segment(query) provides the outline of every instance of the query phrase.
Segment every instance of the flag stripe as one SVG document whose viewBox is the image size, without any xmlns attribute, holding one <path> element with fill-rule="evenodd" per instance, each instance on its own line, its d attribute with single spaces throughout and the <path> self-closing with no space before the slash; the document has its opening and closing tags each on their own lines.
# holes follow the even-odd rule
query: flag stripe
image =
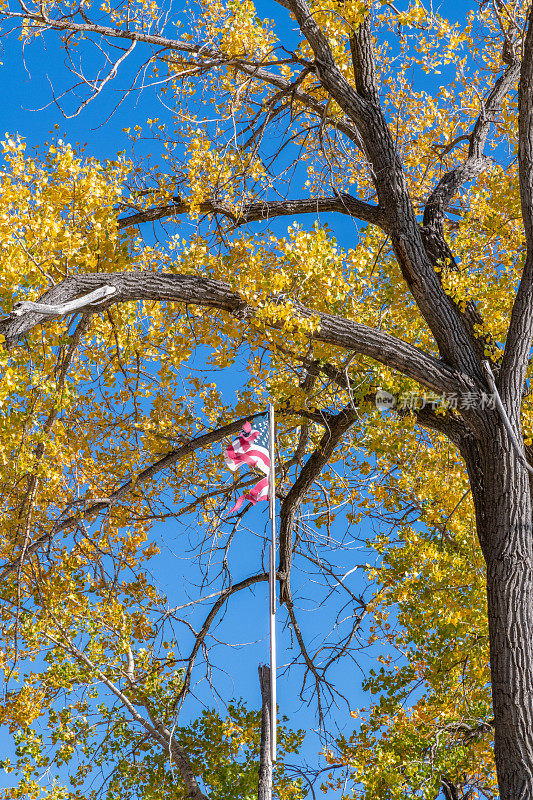
<svg viewBox="0 0 533 800">
<path fill-rule="evenodd" d="M 268 499 L 269 493 L 269 486 L 268 477 L 270 470 L 270 458 L 268 446 L 268 427 L 263 423 L 259 423 L 257 428 L 253 428 L 248 420 L 236 439 L 228 446 L 224 452 L 225 459 L 228 466 L 232 471 L 236 471 L 242 464 L 258 469 L 267 476 L 259 481 L 249 492 L 239 498 L 236 505 L 231 509 L 230 514 L 239 509 L 247 498 L 253 504 L 261 500 Z"/>
<path fill-rule="evenodd" d="M 270 467 L 270 460 L 267 453 L 256 450 L 252 453 L 248 453 L 236 452 L 234 448 L 231 445 L 226 451 L 226 461 L 230 469 L 234 471 L 243 464 L 257 467 L 266 474 L 268 474 Z"/>
</svg>

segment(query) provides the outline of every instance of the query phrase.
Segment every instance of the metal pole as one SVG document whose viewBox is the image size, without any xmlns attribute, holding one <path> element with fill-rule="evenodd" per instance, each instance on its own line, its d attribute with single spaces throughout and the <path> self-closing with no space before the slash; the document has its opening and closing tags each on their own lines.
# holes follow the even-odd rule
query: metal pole
<svg viewBox="0 0 533 800">
<path fill-rule="evenodd" d="M 270 461 L 269 484 L 270 517 L 271 525 L 271 539 L 269 553 L 269 596 L 270 640 L 270 725 L 271 734 L 270 738 L 271 760 L 274 764 L 276 760 L 277 740 L 276 732 L 277 722 L 276 680 L 276 628 L 275 624 L 276 602 L 276 519 L 275 496 L 275 429 L 274 406 L 270 402 L 268 407 L 269 429 L 269 457 Z"/>
</svg>

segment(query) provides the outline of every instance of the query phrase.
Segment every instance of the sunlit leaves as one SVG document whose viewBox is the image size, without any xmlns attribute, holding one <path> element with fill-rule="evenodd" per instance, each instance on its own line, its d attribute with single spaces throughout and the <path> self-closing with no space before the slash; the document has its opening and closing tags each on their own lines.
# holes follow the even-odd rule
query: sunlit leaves
<svg viewBox="0 0 533 800">
<path fill-rule="evenodd" d="M 290 18 L 263 20 L 252 2 L 204 1 L 172 29 L 190 49 L 152 51 L 145 68 L 164 93 L 160 118 L 135 119 L 128 130 L 134 145 L 150 133 L 153 161 L 146 171 L 121 157 L 104 165 L 55 139 L 31 156 L 17 137 L 5 137 L 0 185 L 1 301 L 5 312 L 78 272 L 164 270 L 224 281 L 247 302 L 247 317 L 172 303 L 122 303 L 93 314 L 83 330 L 70 320 L 50 320 L 10 352 L 0 352 L 0 454 L 3 519 L 2 559 L 13 566 L 4 586 L 2 666 L 9 682 L 1 714 L 17 735 L 19 786 L 5 797 L 38 797 L 38 778 L 48 767 L 72 769 L 71 789 L 57 783 L 41 793 L 50 799 L 85 797 L 95 767 L 108 771 L 107 797 L 186 797 L 166 752 L 135 725 L 126 701 L 173 727 L 190 634 L 187 622 L 177 635 L 167 599 L 154 576 L 162 544 L 156 523 L 187 524 L 188 545 L 210 586 L 210 554 L 227 546 L 222 520 L 234 494 L 217 447 L 191 454 L 144 481 L 142 472 L 177 445 L 274 401 L 278 414 L 279 493 L 283 498 L 324 432 L 314 410 L 357 409 L 357 422 L 306 496 L 296 543 L 315 555 L 335 541 L 335 522 L 349 540 L 359 541 L 365 517 L 376 526 L 364 545 L 368 585 L 355 638 L 379 663 L 367 673 L 368 709 L 353 709 L 354 731 L 328 744 L 329 786 L 377 800 L 436 796 L 446 777 L 468 790 L 495 793 L 483 573 L 464 468 L 456 451 L 435 433 L 422 432 L 411 413 L 383 414 L 374 405 L 375 391 L 419 392 L 414 383 L 369 360 L 308 339 L 318 326 L 317 312 L 333 313 L 389 332 L 437 356 L 435 343 L 407 288 L 387 235 L 376 227 L 358 228 L 346 214 L 342 248 L 322 219 L 251 231 L 242 225 L 246 205 L 275 198 L 342 196 L 344 191 L 377 203 L 366 155 L 347 128 L 343 110 L 322 89 L 310 45 L 283 31 Z M 441 176 L 464 161 L 470 129 L 496 76 L 518 51 L 522 10 L 486 2 L 462 24 L 417 2 L 373 4 L 376 63 L 381 100 L 418 214 Z M 461 310 L 474 298 L 485 321 L 474 329 L 479 338 L 492 335 L 491 354 L 497 360 L 507 329 L 511 293 L 524 260 L 516 164 L 515 99 L 511 91 L 494 116 L 486 148 L 494 160 L 452 201 L 443 230 L 458 264 L 440 263 L 436 268 L 446 292 Z M 174 735 L 187 748 L 212 797 L 251 798 L 256 790 L 258 716 L 237 703 L 224 714 L 208 710 L 186 728 L 175 725 Z M 342 76 L 354 85 L 350 38 L 370 8 L 362 2 L 311 2 L 313 18 L 328 39 Z M 120 216 L 174 203 L 188 211 L 187 225 L 146 243 L 119 225 Z M 152 0 L 99 7 L 105 22 L 122 30 L 151 32 L 163 22 L 163 10 Z M 300 797 L 304 789 L 278 767 L 277 792 L 281 800 Z M 527 444 L 533 430 L 532 403 L 525 397 L 522 422 Z M 298 748 L 301 736 L 285 732 L 281 738 L 287 754 Z M 351 777 L 352 789 L 336 781 L 333 768 L 343 764 Z M 216 226 L 204 223 L 205 203 L 221 209 Z M 48 2 L 42 9 L 68 18 L 69 7 Z M 227 585 L 228 554 L 223 550 L 220 584 Z M 50 725 L 51 743 L 35 732 L 45 720 Z M 83 45 L 82 34 L 71 34 L 64 46 Z M 42 33 L 42 25 L 28 25 L 22 36 Z"/>
</svg>

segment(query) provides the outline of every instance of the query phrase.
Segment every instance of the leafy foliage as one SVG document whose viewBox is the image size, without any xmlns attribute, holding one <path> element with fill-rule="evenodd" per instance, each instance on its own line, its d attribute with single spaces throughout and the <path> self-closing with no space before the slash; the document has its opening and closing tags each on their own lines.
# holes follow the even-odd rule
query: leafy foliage
<svg viewBox="0 0 533 800">
<path fill-rule="evenodd" d="M 37 734 L 28 726 L 15 732 L 16 758 L 13 764 L 8 757 L 2 765 L 8 773 L 15 772 L 23 776 L 16 789 L 4 790 L 3 798 L 43 797 L 52 800 L 74 800 L 97 797 L 103 793 L 107 800 L 147 800 L 164 796 L 176 800 L 187 797 L 187 792 L 168 753 L 134 730 L 128 717 L 116 707 L 97 704 L 89 698 L 97 693 L 90 689 L 85 700 L 64 707 L 58 712 L 52 709 L 48 713 L 47 727 L 52 733 L 50 738 Z M 222 718 L 215 710 L 204 711 L 199 718 L 188 727 L 174 729 L 173 736 L 181 746 L 186 747 L 196 772 L 205 776 L 205 785 L 210 797 L 257 798 L 260 714 L 246 710 L 242 702 L 228 705 L 227 717 Z M 303 796 L 301 779 L 286 778 L 284 760 L 289 754 L 296 752 L 303 740 L 303 731 L 293 733 L 280 725 L 279 762 L 275 769 L 273 788 L 275 796 L 283 800 L 297 800 Z M 46 790 L 40 790 L 39 777 L 44 771 L 70 775 L 66 782 L 56 778 Z M 88 779 L 99 788 L 86 789 Z"/>
<path fill-rule="evenodd" d="M 352 708 L 353 728 L 325 737 L 323 789 L 371 799 L 434 798 L 449 781 L 466 797 L 496 797 L 484 565 L 475 537 L 473 509 L 463 460 L 436 423 L 459 421 L 461 410 L 423 393 L 413 379 L 363 355 L 347 357 L 342 347 L 319 340 L 321 313 L 386 331 L 438 358 L 438 347 L 402 273 L 388 233 L 376 224 L 333 230 L 316 214 L 310 224 L 292 221 L 255 231 L 241 228 L 273 196 L 291 200 L 300 185 L 317 204 L 326 196 L 375 200 L 372 168 L 363 148 L 356 148 L 344 111 L 321 84 L 310 42 L 283 38 L 286 19 L 261 19 L 252 2 L 206 0 L 176 22 L 180 46 L 159 48 L 154 36 L 164 11 L 153 1 L 100 6 L 105 43 L 118 32 L 142 31 L 153 48 L 144 73 L 161 87 L 166 119 L 141 119 L 129 130 L 133 155 L 103 164 L 56 139 L 29 156 L 23 139 L 5 138 L 0 179 L 1 303 L 8 313 L 17 301 L 35 301 L 60 282 L 91 273 L 169 273 L 222 282 L 241 295 L 247 316 L 156 297 L 90 309 L 74 322 L 55 318 L 31 330 L 15 349 L 0 351 L 0 450 L 3 527 L 0 554 L 7 567 L 1 590 L 3 634 L 1 662 L 9 686 L 0 713 L 18 743 L 16 761 L 3 763 L 21 779 L 5 798 L 176 798 L 189 796 L 175 763 L 172 741 L 185 750 L 210 799 L 256 797 L 260 719 L 240 703 L 229 704 L 226 715 L 208 709 L 186 728 L 176 723 L 201 651 L 205 676 L 212 677 L 207 631 L 171 609 L 155 575 L 162 564 L 161 520 L 185 522 L 179 544 L 211 598 L 221 596 L 241 578 L 232 525 L 223 517 L 248 474 L 230 486 L 218 448 L 190 451 L 161 470 L 149 469 L 174 447 L 263 408 L 270 398 L 278 413 L 279 497 L 285 502 L 339 409 L 355 411 L 353 425 L 299 501 L 293 581 L 305 596 L 304 573 L 324 583 L 315 595 L 317 606 L 345 593 L 322 642 L 310 656 L 288 611 L 305 688 L 332 704 L 345 689 L 330 682 L 326 668 L 365 649 L 381 663 L 367 674 L 368 709 Z M 524 10 L 511 3 L 482 3 L 459 24 L 415 1 L 404 4 L 322 1 L 308 4 L 346 81 L 354 82 L 350 39 L 371 11 L 374 21 L 376 67 L 381 99 L 415 206 L 429 196 L 438 180 L 463 164 L 468 138 L 503 62 L 502 47 L 519 52 Z M 487 144 L 493 162 L 458 192 L 443 231 L 456 262 L 441 260 L 434 266 L 447 295 L 462 313 L 474 297 L 482 319 L 474 331 L 487 357 L 499 358 L 524 257 L 517 170 L 516 98 L 511 90 L 502 99 Z M 84 15 L 96 9 L 53 1 L 22 15 L 25 42 L 45 36 L 47 19 L 82 20 L 63 40 L 68 52 L 87 43 Z M 280 800 L 298 800 L 307 790 L 284 766 L 285 755 L 298 752 L 304 735 L 283 728 L 274 788 Z M 416 392 L 435 423 L 425 428 L 420 406 L 384 415 L 373 402 L 378 388 L 403 397 Z M 175 215 L 195 227 L 163 229 L 146 243 L 136 223 Z M 521 419 L 526 447 L 533 443 L 533 408 L 525 396 Z M 352 566 L 367 581 L 353 590 L 344 584 Z M 154 158 L 147 166 L 135 159 L 149 137 Z M 264 539 L 248 545 L 260 565 Z M 38 783 L 45 774 L 58 775 L 47 789 Z M 102 82 L 86 86 L 88 103 Z M 355 563 L 355 547 L 364 547 L 363 563 Z M 167 747 L 156 737 L 165 728 Z"/>
</svg>

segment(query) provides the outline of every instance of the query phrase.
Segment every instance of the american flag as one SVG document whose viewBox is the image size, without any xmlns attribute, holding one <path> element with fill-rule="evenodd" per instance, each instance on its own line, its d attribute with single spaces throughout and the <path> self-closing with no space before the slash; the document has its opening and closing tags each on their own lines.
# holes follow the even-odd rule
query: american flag
<svg viewBox="0 0 533 800">
<path fill-rule="evenodd" d="M 236 504 L 229 513 L 239 510 L 246 499 L 253 504 L 259 501 L 268 499 L 268 484 L 270 469 L 269 444 L 269 431 L 268 416 L 264 416 L 254 421 L 254 426 L 247 420 L 238 436 L 224 452 L 225 459 L 228 466 L 232 471 L 236 471 L 243 464 L 258 469 L 267 476 L 262 479 L 247 493 L 239 498 Z"/>
</svg>

